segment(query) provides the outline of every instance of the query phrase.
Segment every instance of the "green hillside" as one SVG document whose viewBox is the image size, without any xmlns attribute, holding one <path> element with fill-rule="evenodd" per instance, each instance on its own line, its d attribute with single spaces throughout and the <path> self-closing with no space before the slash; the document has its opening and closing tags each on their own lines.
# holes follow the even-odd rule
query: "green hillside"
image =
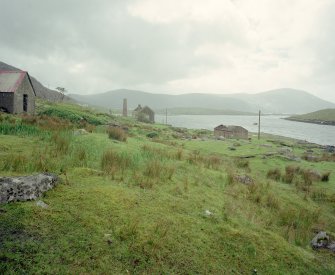
<svg viewBox="0 0 335 275">
<path fill-rule="evenodd" d="M 313 123 L 331 125 L 335 125 L 335 109 L 323 109 L 325 110 L 321 110 L 314 112 L 310 113 L 301 115 L 297 115 L 286 118 L 286 119 L 296 121 Z"/>
<path fill-rule="evenodd" d="M 334 253 L 325 250 L 315 251 L 310 246 L 310 241 L 317 231 L 323 230 L 334 236 L 335 232 L 335 218 L 334 214 L 335 188 L 334 154 L 326 153 L 319 145 L 303 144 L 291 139 L 263 135 L 260 141 L 251 134 L 251 140 L 215 140 L 210 131 L 178 128 L 163 125 L 138 123 L 130 118 L 116 117 L 71 105 L 40 103 L 40 116 L 14 116 L 6 114 L 0 114 L 0 172 L 2 176 L 27 175 L 46 171 L 58 174 L 62 182 L 40 198 L 49 208 L 42 208 L 33 201 L 0 205 L 0 274 L 335 274 Z M 108 122 L 121 125 L 125 130 L 107 127 Z M 313 149 L 313 162 L 305 151 Z M 75 119 L 86 115 L 86 120 Z"/>
</svg>

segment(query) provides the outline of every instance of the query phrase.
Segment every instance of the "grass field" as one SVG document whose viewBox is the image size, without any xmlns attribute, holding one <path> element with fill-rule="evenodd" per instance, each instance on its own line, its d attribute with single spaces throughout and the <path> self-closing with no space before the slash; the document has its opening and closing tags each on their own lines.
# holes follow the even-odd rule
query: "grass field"
<svg viewBox="0 0 335 275">
<path fill-rule="evenodd" d="M 327 251 L 313 251 L 309 242 L 320 229 L 335 234 L 335 178 L 334 155 L 325 153 L 321 147 L 300 144 L 291 139 L 265 136 L 261 139 L 220 141 L 212 139 L 210 132 L 180 129 L 162 125 L 140 124 L 131 119 L 110 116 L 68 105 L 43 105 L 40 117 L 14 117 L 1 114 L 0 129 L 0 172 L 2 176 L 24 175 L 46 171 L 58 174 L 62 183 L 41 198 L 50 207 L 41 209 L 34 201 L 12 203 L 0 206 L 0 274 L 226 274 L 335 274 L 334 254 Z M 128 133 L 119 134 L 111 133 L 102 123 L 112 121 L 128 128 Z M 91 117 L 91 122 L 67 118 L 68 110 L 81 117 L 87 112 Z M 246 176 L 252 180 L 253 184 L 243 184 L 239 180 Z M 306 150 L 313 150 L 313 161 L 308 161 Z M 86 134 L 76 134 L 78 127 L 88 129 Z M 321 181 L 321 176 L 329 173 L 328 181 Z M 287 155 L 294 155 L 298 160 L 290 160 Z M 101 123 L 93 123 L 102 118 Z M 315 178 L 316 170 L 320 176 Z"/>
<path fill-rule="evenodd" d="M 300 115 L 291 116 L 291 117 L 285 119 L 297 121 L 314 123 L 323 124 L 335 125 L 335 109 L 323 109 L 325 110 L 321 110 L 314 112 L 306 114 Z"/>
</svg>

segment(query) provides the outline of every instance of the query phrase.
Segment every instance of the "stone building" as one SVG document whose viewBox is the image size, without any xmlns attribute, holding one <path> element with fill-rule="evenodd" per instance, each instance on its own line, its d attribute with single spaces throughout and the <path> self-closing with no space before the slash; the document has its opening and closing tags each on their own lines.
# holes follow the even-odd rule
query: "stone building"
<svg viewBox="0 0 335 275">
<path fill-rule="evenodd" d="M 218 137 L 231 138 L 244 139 L 248 139 L 248 130 L 240 126 L 235 126 L 229 125 L 229 126 L 220 124 L 222 125 L 220 125 L 214 128 L 214 136 Z"/>
<path fill-rule="evenodd" d="M 35 100 L 36 94 L 30 78 L 28 73 L 23 71 L 0 71 L 0 110 L 4 112 L 13 113 L 28 113 L 33 114 L 35 111 Z"/>
<path fill-rule="evenodd" d="M 155 122 L 154 117 L 155 115 L 153 110 L 147 106 L 143 107 L 139 104 L 137 108 L 135 108 L 133 112 L 133 116 L 139 121 L 149 123 L 153 123 Z"/>
</svg>

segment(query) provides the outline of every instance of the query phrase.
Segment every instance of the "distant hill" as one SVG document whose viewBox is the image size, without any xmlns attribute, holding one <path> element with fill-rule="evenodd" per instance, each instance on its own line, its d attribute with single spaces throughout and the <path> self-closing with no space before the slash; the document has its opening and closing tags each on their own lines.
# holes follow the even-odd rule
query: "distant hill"
<svg viewBox="0 0 335 275">
<path fill-rule="evenodd" d="M 50 101 L 57 102 L 55 101 L 60 101 L 62 97 L 60 93 L 54 90 L 49 89 L 43 86 L 37 79 L 30 75 L 37 97 Z M 19 69 L 13 66 L 0 61 L 0 70 L 15 71 L 21 71 L 21 69 Z M 65 96 L 65 101 L 67 101 L 71 99 Z"/>
<path fill-rule="evenodd" d="M 325 110 L 321 110 L 314 112 L 301 115 L 297 115 L 286 118 L 287 120 L 291 120 L 295 121 L 312 123 L 330 125 L 335 125 L 335 109 L 323 109 Z"/>
<path fill-rule="evenodd" d="M 132 90 L 121 89 L 92 95 L 85 95 L 71 94 L 69 96 L 83 103 L 91 104 L 113 109 L 121 109 L 123 98 L 128 98 L 128 109 L 134 109 L 138 104 L 147 105 L 156 110 L 168 108 L 197 108 L 223 110 L 230 110 L 254 113 L 261 109 L 263 113 L 284 114 L 301 114 L 327 108 L 335 108 L 335 104 L 321 99 L 304 91 L 289 89 L 283 89 L 273 90 L 256 94 L 231 94 L 227 95 L 207 94 L 190 94 L 174 95 L 150 93 Z"/>
<path fill-rule="evenodd" d="M 259 115 L 256 113 L 239 111 L 218 109 L 198 108 L 185 108 L 178 107 L 174 108 L 162 109 L 156 110 L 157 115 L 158 114 L 162 114 L 162 115 L 166 114 L 166 109 L 168 113 L 170 115 Z"/>
</svg>

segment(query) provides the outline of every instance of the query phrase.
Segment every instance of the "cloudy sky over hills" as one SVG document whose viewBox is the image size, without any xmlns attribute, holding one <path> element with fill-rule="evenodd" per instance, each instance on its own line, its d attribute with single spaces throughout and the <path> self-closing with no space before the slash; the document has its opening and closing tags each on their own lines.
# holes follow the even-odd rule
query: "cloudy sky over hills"
<svg viewBox="0 0 335 275">
<path fill-rule="evenodd" d="M 256 92 L 285 87 L 303 89 L 323 98 L 335 102 L 335 0 L 132 0 L 97 0 L 93 1 L 71 0 L 46 1 L 42 0 L 0 0 L 0 60 L 29 71 L 35 77 L 50 87 L 63 86 L 73 93 L 94 93 L 120 88 L 138 89 L 153 92 L 183 93 L 192 92 L 226 93 L 241 92 Z"/>
</svg>

